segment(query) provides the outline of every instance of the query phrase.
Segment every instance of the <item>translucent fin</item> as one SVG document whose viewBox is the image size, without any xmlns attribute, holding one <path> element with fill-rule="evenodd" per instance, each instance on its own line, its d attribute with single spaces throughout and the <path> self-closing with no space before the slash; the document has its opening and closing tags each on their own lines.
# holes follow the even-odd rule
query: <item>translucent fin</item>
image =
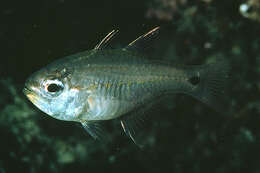
<svg viewBox="0 0 260 173">
<path fill-rule="evenodd" d="M 152 106 L 157 102 L 151 102 L 153 103 L 144 104 L 140 106 L 141 107 L 135 109 L 126 115 L 121 118 L 121 125 L 126 135 L 130 138 L 131 138 L 134 143 L 141 148 L 145 147 L 141 144 L 145 141 L 144 140 L 143 138 L 139 138 L 141 137 L 139 133 L 138 132 L 144 129 L 145 123 L 148 118 L 147 116 L 148 110 L 150 111 Z M 160 100 L 159 98 L 158 100 Z"/>
<path fill-rule="evenodd" d="M 148 32 L 147 33 L 140 36 L 129 44 L 128 46 L 123 49 L 128 50 L 133 50 L 138 51 L 140 52 L 145 50 L 149 46 L 151 41 L 155 39 L 159 32 L 160 27 L 157 27 L 153 29 Z"/>
<path fill-rule="evenodd" d="M 104 130 L 102 126 L 99 122 L 94 122 L 84 121 L 81 123 L 85 130 L 96 140 L 103 140 L 105 137 L 106 139 L 105 135 Z"/>
<path fill-rule="evenodd" d="M 132 119 L 125 119 L 121 120 L 121 125 L 126 135 L 131 138 L 134 143 L 141 148 L 143 148 L 143 145 L 137 141 L 137 130 L 138 130 L 136 122 L 133 122 L 136 120 Z"/>
<path fill-rule="evenodd" d="M 216 60 L 216 62 L 196 67 L 194 71 L 194 76 L 190 78 L 189 82 L 195 86 L 189 94 L 200 100 L 214 109 L 219 112 L 223 112 L 228 104 L 226 103 L 225 99 L 227 98 L 225 94 L 225 87 L 227 83 L 227 79 L 229 78 L 228 72 L 229 74 L 229 64 L 227 60 L 221 58 L 221 59 Z"/>
<path fill-rule="evenodd" d="M 110 40 L 112 40 L 113 37 L 117 34 L 119 30 L 115 30 L 111 31 L 108 35 L 107 33 L 106 37 L 104 37 L 100 43 L 96 45 L 94 49 L 104 49 L 106 47 Z"/>
</svg>

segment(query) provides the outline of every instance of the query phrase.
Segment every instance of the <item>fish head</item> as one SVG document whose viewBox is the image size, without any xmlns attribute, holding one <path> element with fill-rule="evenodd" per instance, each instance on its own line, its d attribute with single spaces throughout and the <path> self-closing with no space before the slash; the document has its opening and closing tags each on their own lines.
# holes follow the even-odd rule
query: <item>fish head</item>
<svg viewBox="0 0 260 173">
<path fill-rule="evenodd" d="M 82 109 L 76 101 L 79 95 L 79 90 L 72 87 L 70 82 L 71 74 L 67 68 L 63 67 L 57 67 L 53 65 L 47 68 L 44 68 L 36 72 L 29 77 L 26 82 L 23 91 L 24 93 L 31 102 L 42 111 L 51 116 L 57 119 L 69 121 L 77 121 L 77 117 Z"/>
</svg>

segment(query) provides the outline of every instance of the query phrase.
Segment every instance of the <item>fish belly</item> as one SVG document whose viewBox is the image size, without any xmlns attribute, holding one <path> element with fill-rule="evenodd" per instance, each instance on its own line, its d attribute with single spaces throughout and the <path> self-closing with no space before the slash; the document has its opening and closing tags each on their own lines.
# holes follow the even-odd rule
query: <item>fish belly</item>
<svg viewBox="0 0 260 173">
<path fill-rule="evenodd" d="M 90 96 L 88 99 L 88 107 L 87 120 L 106 120 L 118 118 L 120 116 L 126 113 L 133 108 L 134 105 L 129 101 L 125 101 L 111 98 L 112 97 L 107 98 L 100 96 Z"/>
</svg>

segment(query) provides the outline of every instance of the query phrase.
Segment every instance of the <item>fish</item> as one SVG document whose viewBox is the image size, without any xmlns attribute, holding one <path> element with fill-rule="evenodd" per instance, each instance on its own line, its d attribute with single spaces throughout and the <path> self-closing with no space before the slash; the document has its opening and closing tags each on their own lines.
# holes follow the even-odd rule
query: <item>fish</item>
<svg viewBox="0 0 260 173">
<path fill-rule="evenodd" d="M 143 112 L 151 108 L 158 99 L 169 94 L 185 94 L 194 97 L 217 111 L 223 111 L 220 99 L 223 94 L 224 86 L 228 78 L 229 64 L 224 58 L 220 58 L 213 62 L 200 65 L 186 65 L 174 64 L 167 62 L 152 60 L 143 52 L 159 34 L 160 27 L 156 27 L 148 32 L 140 36 L 125 47 L 118 49 L 105 48 L 118 32 L 118 30 L 113 30 L 92 49 L 64 57 L 55 61 L 39 70 L 35 72 L 26 80 L 23 92 L 31 102 L 43 112 L 54 118 L 65 121 L 72 121 L 80 123 L 89 134 L 95 139 L 102 139 L 103 131 L 102 122 L 109 120 L 118 120 L 127 136 L 138 145 L 136 140 L 137 124 L 141 124 Z"/>
</svg>

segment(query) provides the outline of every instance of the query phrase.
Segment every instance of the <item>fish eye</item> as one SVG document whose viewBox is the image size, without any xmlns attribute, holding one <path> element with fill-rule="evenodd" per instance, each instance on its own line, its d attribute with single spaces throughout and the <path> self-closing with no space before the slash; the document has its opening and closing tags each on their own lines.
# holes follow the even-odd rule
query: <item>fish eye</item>
<svg viewBox="0 0 260 173">
<path fill-rule="evenodd" d="M 59 85 L 55 84 L 51 84 L 47 86 L 47 91 L 53 93 L 60 91 L 64 88 L 63 87 Z"/>
<path fill-rule="evenodd" d="M 55 80 L 51 81 L 47 81 L 45 85 L 45 91 L 50 94 L 56 94 L 63 90 L 64 88 L 63 84 L 62 83 L 62 82 Z"/>
</svg>

